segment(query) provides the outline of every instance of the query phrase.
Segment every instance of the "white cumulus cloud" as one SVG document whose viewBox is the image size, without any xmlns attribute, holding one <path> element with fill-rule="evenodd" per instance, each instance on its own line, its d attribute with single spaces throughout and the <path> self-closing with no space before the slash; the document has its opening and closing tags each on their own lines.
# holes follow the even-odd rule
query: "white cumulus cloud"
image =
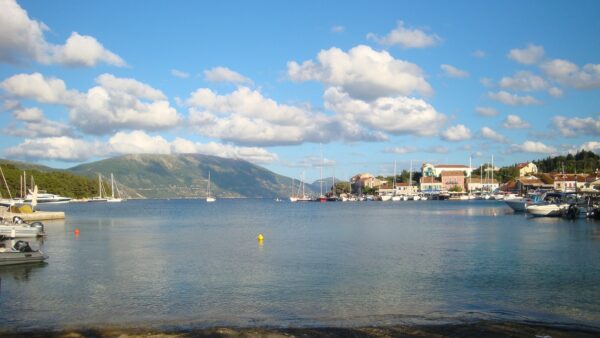
<svg viewBox="0 0 600 338">
<path fill-rule="evenodd" d="M 324 94 L 324 103 L 325 107 L 341 115 L 343 119 L 353 121 L 368 126 L 369 128 L 397 135 L 409 134 L 422 135 L 434 135 L 447 119 L 444 115 L 436 111 L 434 107 L 421 99 L 400 96 L 396 97 L 382 97 L 370 102 L 354 99 L 339 88 L 335 87 L 331 87 L 326 90 Z"/>
<path fill-rule="evenodd" d="M 18 109 L 13 112 L 13 116 L 18 120 L 28 122 L 39 122 L 43 120 L 44 116 L 42 110 L 36 107 L 32 107 L 34 108 L 22 108 Z"/>
<path fill-rule="evenodd" d="M 555 147 L 549 146 L 541 142 L 529 141 L 529 140 L 521 144 L 513 144 L 510 149 L 514 152 L 521 152 L 534 153 L 549 154 L 554 153 L 558 150 Z"/>
<path fill-rule="evenodd" d="M 475 108 L 475 109 L 478 115 L 489 117 L 497 116 L 499 113 L 495 108 L 491 107 L 485 107 L 479 106 Z"/>
<path fill-rule="evenodd" d="M 486 126 L 485 126 L 481 128 L 480 132 L 482 136 L 484 138 L 503 143 L 507 142 L 507 138 L 493 130 L 493 129 Z"/>
<path fill-rule="evenodd" d="M 600 142 L 596 141 L 590 141 L 581 145 L 580 148 L 581 149 L 589 151 L 592 151 L 597 153 L 600 152 Z"/>
<path fill-rule="evenodd" d="M 459 125 L 452 126 L 446 129 L 441 135 L 444 140 L 456 142 L 457 141 L 461 141 L 466 140 L 471 138 L 471 133 L 470 129 L 465 126 L 461 124 L 457 124 Z"/>
<path fill-rule="evenodd" d="M 171 69 L 170 73 L 174 76 L 180 78 L 185 79 L 190 77 L 190 74 L 186 72 L 175 69 Z"/>
<path fill-rule="evenodd" d="M 228 68 L 224 67 L 217 67 L 204 71 L 204 76 L 207 81 L 212 82 L 223 82 L 237 84 L 252 84 L 252 81 L 248 78 Z"/>
<path fill-rule="evenodd" d="M 530 44 L 526 48 L 520 49 L 514 49 L 510 50 L 508 54 L 508 58 L 513 60 L 519 63 L 529 65 L 538 63 L 543 57 L 545 53 L 544 49 L 542 46 Z"/>
<path fill-rule="evenodd" d="M 549 86 L 547 82 L 543 78 L 528 71 L 520 71 L 515 74 L 511 77 L 504 77 L 500 80 L 499 84 L 501 88 L 506 89 L 517 91 L 531 92 L 538 91 L 546 90 Z"/>
<path fill-rule="evenodd" d="M 259 91 L 244 87 L 240 87 L 227 95 L 220 95 L 207 88 L 201 88 L 192 93 L 190 97 L 186 102 L 191 107 L 189 115 L 189 123 L 200 133 L 206 136 L 224 139 L 231 142 L 247 144 L 270 145 L 300 144 L 306 141 L 311 142 L 320 142 L 327 141 L 330 137 L 326 130 L 330 124 L 330 120 L 322 114 L 315 113 L 300 107 L 282 104 L 263 96 Z"/>
<path fill-rule="evenodd" d="M 440 67 L 444 72 L 445 75 L 449 77 L 462 78 L 464 78 L 469 76 L 468 72 L 457 68 L 451 65 L 446 64 L 442 64 Z"/>
<path fill-rule="evenodd" d="M 367 39 L 375 41 L 380 44 L 387 46 L 399 46 L 405 48 L 422 48 L 432 46 L 438 44 L 441 40 L 436 34 L 428 34 L 424 31 L 420 29 L 406 27 L 403 21 L 398 21 L 396 28 L 391 31 L 385 36 L 381 37 L 376 34 L 372 33 L 367 34 Z"/>
<path fill-rule="evenodd" d="M 146 129 L 155 130 L 172 128 L 179 123 L 180 117 L 176 110 L 166 101 L 142 102 L 139 98 L 123 92 L 112 91 L 100 86 L 92 87 L 85 95 L 82 102 L 70 110 L 70 115 L 72 123 L 87 133 L 100 135 L 109 133 L 119 129 Z"/>
<path fill-rule="evenodd" d="M 530 127 L 529 123 L 521 119 L 519 116 L 515 115 L 508 115 L 504 121 L 503 126 L 508 129 L 521 129 Z"/>
<path fill-rule="evenodd" d="M 404 147 L 389 147 L 384 150 L 384 152 L 389 153 L 399 154 L 403 154 L 412 153 L 417 151 L 417 149 L 416 147 L 406 146 Z"/>
<path fill-rule="evenodd" d="M 513 106 L 522 105 L 530 105 L 541 104 L 542 102 L 533 97 L 528 95 L 524 96 L 519 95 L 515 94 L 511 94 L 505 91 L 500 91 L 498 92 L 492 92 L 488 93 L 488 97 L 496 101 L 500 102 L 504 104 Z"/>
<path fill-rule="evenodd" d="M 96 82 L 108 91 L 124 93 L 136 97 L 151 100 L 167 100 L 166 96 L 161 91 L 141 82 L 131 78 L 118 78 L 111 74 L 104 73 L 96 78 Z"/>
<path fill-rule="evenodd" d="M 0 87 L 11 97 L 17 99 L 29 99 L 43 103 L 60 104 L 70 105 L 77 101 L 79 96 L 79 92 L 72 90 L 67 90 L 65 83 L 60 79 L 51 77 L 46 79 L 41 73 L 33 73 L 31 74 L 19 74 L 9 77 L 0 83 Z"/>
<path fill-rule="evenodd" d="M 120 67 L 126 66 L 126 63 L 119 56 L 108 50 L 92 36 L 81 35 L 74 31 L 64 45 L 54 46 L 52 60 L 57 63 L 74 67 L 80 66 L 85 67 L 92 67 L 97 65 L 98 63 L 103 62 Z"/>
<path fill-rule="evenodd" d="M 38 160 L 41 159 L 74 162 L 84 161 L 105 152 L 104 146 L 97 142 L 91 142 L 66 136 L 52 137 L 33 139 L 26 139 L 19 145 L 7 149 L 5 154 L 9 157 Z"/>
<path fill-rule="evenodd" d="M 46 119 L 41 109 L 36 107 L 32 108 L 28 108 L 18 107 L 13 111 L 13 115 L 16 121 L 11 121 L 2 131 L 4 134 L 14 136 L 27 138 L 31 139 L 38 138 L 60 136 L 69 136 L 73 134 L 72 128 L 68 125 L 60 122 Z"/>
<path fill-rule="evenodd" d="M 240 147 L 213 142 L 205 143 L 201 143 L 195 142 L 179 137 L 170 142 L 161 136 L 151 136 L 139 130 L 128 132 L 119 132 L 109 139 L 110 152 L 114 154 L 138 154 L 142 153 L 159 154 L 200 154 L 217 156 L 226 158 L 239 159 L 245 160 L 254 163 L 271 163 L 277 160 L 277 155 L 259 147 Z"/>
<path fill-rule="evenodd" d="M 554 126 L 561 134 L 565 136 L 572 137 L 584 134 L 586 135 L 599 136 L 600 138 L 600 116 L 596 117 L 584 117 L 586 118 L 575 117 L 555 116 L 552 120 Z"/>
<path fill-rule="evenodd" d="M 552 87 L 548 89 L 548 93 L 552 96 L 555 97 L 561 97 L 563 94 L 563 90 L 557 87 Z"/>
<path fill-rule="evenodd" d="M 45 64 L 57 63 L 69 66 L 83 66 L 90 67 L 102 62 L 117 66 L 126 66 L 125 62 L 117 55 L 107 49 L 92 36 L 83 35 L 73 32 L 64 45 L 56 45 L 48 43 L 44 37 L 44 32 L 50 30 L 45 24 L 39 21 L 29 18 L 28 14 L 15 0 L 0 0 L 0 62 L 16 64 L 23 63 L 29 63 L 31 60 Z"/>
<path fill-rule="evenodd" d="M 582 90 L 591 89 L 600 87 L 600 64 L 587 64 L 582 68 L 575 64 L 567 60 L 555 59 L 541 64 L 540 67 L 545 74 L 553 80 L 563 85 Z"/>
<path fill-rule="evenodd" d="M 309 60 L 299 64 L 294 61 L 288 62 L 288 75 L 294 82 L 300 82 L 313 80 L 321 82 L 328 86 L 336 86 L 340 87 L 354 98 L 365 100 L 370 100 L 385 96 L 406 95 L 417 93 L 424 95 L 431 95 L 434 91 L 426 80 L 420 67 L 415 64 L 394 58 L 386 51 L 379 52 L 366 45 L 359 45 L 346 52 L 338 48 L 320 51 L 316 61 Z"/>
<path fill-rule="evenodd" d="M 108 143 L 112 152 L 119 154 L 170 154 L 171 150 L 169 142 L 161 136 L 151 136 L 139 130 L 128 132 L 118 132 L 109 139 Z"/>
</svg>

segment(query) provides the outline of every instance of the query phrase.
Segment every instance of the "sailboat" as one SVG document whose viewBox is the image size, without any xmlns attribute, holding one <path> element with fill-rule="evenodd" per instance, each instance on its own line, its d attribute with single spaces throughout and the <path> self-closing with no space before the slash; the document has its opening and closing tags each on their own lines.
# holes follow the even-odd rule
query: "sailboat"
<svg viewBox="0 0 600 338">
<path fill-rule="evenodd" d="M 99 174 L 98 173 L 99 189 L 99 196 L 94 197 L 88 201 L 91 202 L 106 202 L 107 200 L 106 193 L 104 193 L 104 198 L 103 195 L 104 188 L 103 187 L 101 175 Z"/>
<path fill-rule="evenodd" d="M 327 198 L 323 193 L 323 172 L 324 160 L 323 156 L 322 145 L 321 146 L 321 157 L 320 176 L 320 181 L 319 179 L 320 185 L 320 195 L 318 199 L 316 200 L 322 203 L 325 202 L 327 202 Z"/>
<path fill-rule="evenodd" d="M 208 176 L 207 189 L 207 193 L 206 202 L 215 202 L 216 200 L 216 198 L 212 196 L 211 197 L 210 190 L 210 172 L 209 170 Z"/>
<path fill-rule="evenodd" d="M 107 202 L 122 202 L 123 200 L 120 196 L 120 194 L 116 185 L 115 186 L 114 177 L 112 173 L 111 174 L 111 197 L 107 199 Z M 115 197 L 115 189 L 117 192 L 117 197 Z"/>
<path fill-rule="evenodd" d="M 311 197 L 305 193 L 304 172 L 303 172 L 301 176 L 300 181 L 298 188 L 298 192 L 290 198 L 291 203 L 292 202 L 305 202 L 312 201 Z"/>
</svg>

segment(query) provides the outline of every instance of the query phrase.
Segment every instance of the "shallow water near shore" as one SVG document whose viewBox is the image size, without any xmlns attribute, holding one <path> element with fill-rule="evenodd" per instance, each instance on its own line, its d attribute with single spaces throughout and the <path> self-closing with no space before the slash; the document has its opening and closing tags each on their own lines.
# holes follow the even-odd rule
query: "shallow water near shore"
<svg viewBox="0 0 600 338">
<path fill-rule="evenodd" d="M 301 327 L 417 324 L 480 320 L 527 321 L 598 326 L 600 313 L 600 222 L 529 217 L 515 213 L 503 203 L 495 201 L 427 201 L 344 203 L 293 203 L 248 199 L 244 200 L 222 200 L 209 204 L 201 200 L 140 200 L 121 203 L 90 203 L 44 206 L 44 210 L 64 210 L 68 217 L 63 221 L 45 222 L 48 235 L 43 241 L 30 241 L 33 247 L 41 246 L 50 259 L 46 265 L 0 268 L 0 321 L 4 330 L 28 330 L 105 325 L 198 327 L 229 326 L 290 326 Z M 262 244 L 255 239 L 259 232 L 265 235 Z"/>
</svg>

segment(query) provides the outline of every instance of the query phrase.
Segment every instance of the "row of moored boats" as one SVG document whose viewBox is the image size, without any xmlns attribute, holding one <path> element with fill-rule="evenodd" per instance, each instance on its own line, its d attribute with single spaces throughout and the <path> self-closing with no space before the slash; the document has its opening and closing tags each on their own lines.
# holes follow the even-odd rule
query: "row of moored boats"
<svg viewBox="0 0 600 338">
<path fill-rule="evenodd" d="M 0 218 L 0 266 L 12 265 L 30 263 L 38 263 L 43 262 L 49 257 L 39 250 L 35 250 L 30 247 L 29 243 L 23 240 L 25 238 L 33 238 L 45 236 L 44 225 L 40 222 L 25 223 L 19 216 L 15 216 L 11 219 L 6 219 Z"/>
<path fill-rule="evenodd" d="M 580 194 L 573 192 L 545 192 L 532 194 L 525 197 L 506 199 L 503 201 L 516 212 L 524 212 L 536 217 L 563 217 L 571 219 L 584 218 L 589 218 L 600 219 L 600 194 Z"/>
</svg>

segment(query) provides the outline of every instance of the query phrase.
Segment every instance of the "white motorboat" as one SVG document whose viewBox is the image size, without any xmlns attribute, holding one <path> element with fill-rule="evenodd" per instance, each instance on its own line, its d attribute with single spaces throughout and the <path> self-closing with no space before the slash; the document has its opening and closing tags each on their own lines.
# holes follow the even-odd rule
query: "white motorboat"
<svg viewBox="0 0 600 338">
<path fill-rule="evenodd" d="M 526 212 L 536 217 L 558 217 L 562 216 L 564 209 L 568 208 L 569 204 L 533 204 L 535 205 L 530 205 L 526 207 Z"/>
<path fill-rule="evenodd" d="M 396 196 L 392 196 L 392 201 L 400 201 L 402 200 L 402 196 L 398 195 L 394 195 Z"/>
<path fill-rule="evenodd" d="M 389 201 L 393 199 L 393 196 L 391 195 L 382 195 L 380 197 L 382 202 L 383 201 Z"/>
<path fill-rule="evenodd" d="M 37 204 L 61 204 L 70 202 L 72 200 L 71 198 L 53 194 L 49 193 L 42 192 L 37 194 Z M 34 193 L 30 192 L 25 198 L 23 202 L 28 204 L 32 203 L 34 197 Z"/>
<path fill-rule="evenodd" d="M 12 222 L 6 222 L 0 218 L 0 235 L 11 238 L 31 238 L 40 237 L 45 235 L 43 223 L 39 222 L 34 222 L 30 224 L 25 223 L 17 216 L 15 216 Z"/>
<path fill-rule="evenodd" d="M 556 193 L 552 192 L 544 194 L 541 199 L 542 201 L 538 203 L 527 205 L 526 212 L 533 216 L 540 217 L 559 217 L 563 215 L 567 210 L 574 200 L 572 199 L 578 197 L 574 194 L 562 193 Z"/>
<path fill-rule="evenodd" d="M 9 207 L 15 205 L 19 205 L 24 203 L 24 200 L 15 198 L 11 199 L 4 198 L 0 198 L 0 206 Z"/>
<path fill-rule="evenodd" d="M 525 212 L 527 207 L 527 205 L 531 203 L 531 200 L 527 198 L 514 198 L 512 199 L 505 199 L 504 202 L 511 208 L 516 212 Z"/>
<path fill-rule="evenodd" d="M 41 251 L 37 250 L 32 250 L 28 243 L 23 241 L 17 241 L 12 248 L 8 248 L 4 247 L 4 244 L 0 243 L 0 266 L 13 265 L 31 263 L 40 263 L 48 259 L 48 256 L 44 255 Z"/>
</svg>

